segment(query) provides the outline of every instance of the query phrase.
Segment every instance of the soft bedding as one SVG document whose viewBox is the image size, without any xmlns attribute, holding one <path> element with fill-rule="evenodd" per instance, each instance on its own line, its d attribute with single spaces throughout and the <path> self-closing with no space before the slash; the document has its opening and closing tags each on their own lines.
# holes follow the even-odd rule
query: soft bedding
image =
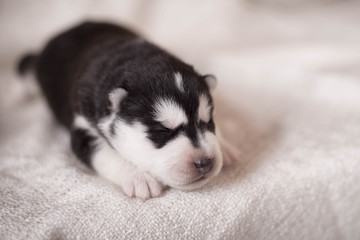
<svg viewBox="0 0 360 240">
<path fill-rule="evenodd" d="M 0 1 L 0 12 L 0 206 L 0 239 L 360 239 L 360 3 L 355 1 L 231 1 L 118 1 Z M 242 157 L 236 166 L 225 170 L 201 190 L 187 192 L 171 189 L 165 192 L 162 197 L 144 201 L 126 198 L 117 187 L 98 177 L 76 160 L 69 147 L 69 137 L 64 129 L 55 122 L 32 79 L 19 79 L 14 70 L 16 61 L 23 53 L 40 48 L 52 34 L 84 18 L 107 19 L 128 25 L 196 67 L 198 71 L 215 73 L 220 83 L 215 95 L 217 121 L 227 139 L 242 151 Z"/>
</svg>

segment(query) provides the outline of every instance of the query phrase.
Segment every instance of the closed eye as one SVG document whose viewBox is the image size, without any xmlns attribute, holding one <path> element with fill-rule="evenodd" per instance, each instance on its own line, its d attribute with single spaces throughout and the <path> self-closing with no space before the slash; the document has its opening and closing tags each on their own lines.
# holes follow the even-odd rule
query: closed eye
<svg viewBox="0 0 360 240">
<path fill-rule="evenodd" d="M 148 133 L 148 137 L 154 144 L 155 148 L 160 148 L 164 146 L 167 142 L 176 137 L 180 132 L 183 127 L 182 125 L 178 127 L 175 129 L 168 128 L 163 125 L 159 122 L 153 122 L 149 127 L 147 133 Z"/>
<path fill-rule="evenodd" d="M 164 126 L 161 124 L 156 124 L 158 125 L 154 126 L 152 130 L 155 132 L 160 133 L 166 133 L 170 134 L 173 130 Z"/>
</svg>

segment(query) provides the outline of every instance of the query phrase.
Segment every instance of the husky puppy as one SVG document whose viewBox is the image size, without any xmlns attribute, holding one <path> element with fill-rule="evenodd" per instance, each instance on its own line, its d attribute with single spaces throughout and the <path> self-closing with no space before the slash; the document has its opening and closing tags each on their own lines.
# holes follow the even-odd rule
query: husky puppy
<svg viewBox="0 0 360 240">
<path fill-rule="evenodd" d="M 223 159 L 218 139 L 215 134 L 215 126 L 213 116 L 214 107 L 210 91 L 216 86 L 216 78 L 211 75 L 200 75 L 190 66 L 156 46 L 146 41 L 134 33 L 122 27 L 107 23 L 85 22 L 53 38 L 39 55 L 27 55 L 19 64 L 20 74 L 33 68 L 43 93 L 57 120 L 71 132 L 71 143 L 73 151 L 80 160 L 92 168 L 101 176 L 120 186 L 127 196 L 144 199 L 160 196 L 165 186 L 185 190 L 192 190 L 202 186 L 219 173 L 223 165 Z"/>
</svg>

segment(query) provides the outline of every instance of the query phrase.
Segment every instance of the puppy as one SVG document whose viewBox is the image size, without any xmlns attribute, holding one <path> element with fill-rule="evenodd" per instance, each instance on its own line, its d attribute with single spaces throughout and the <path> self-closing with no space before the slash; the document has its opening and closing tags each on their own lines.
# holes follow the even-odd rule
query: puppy
<svg viewBox="0 0 360 240">
<path fill-rule="evenodd" d="M 120 186 L 127 196 L 144 199 L 160 196 L 165 186 L 185 190 L 193 190 L 201 187 L 219 173 L 224 163 L 219 141 L 215 134 L 215 125 L 213 117 L 214 106 L 210 91 L 216 86 L 216 78 L 211 75 L 200 75 L 190 66 L 156 46 L 146 41 L 134 33 L 122 27 L 107 23 L 85 22 L 53 38 L 39 55 L 27 55 L 18 65 L 21 74 L 33 68 L 43 93 L 57 120 L 71 132 L 71 144 L 73 151 L 80 160 L 92 168 L 101 176 Z M 235 158 L 236 150 L 227 143 L 223 143 L 229 161 Z"/>
</svg>

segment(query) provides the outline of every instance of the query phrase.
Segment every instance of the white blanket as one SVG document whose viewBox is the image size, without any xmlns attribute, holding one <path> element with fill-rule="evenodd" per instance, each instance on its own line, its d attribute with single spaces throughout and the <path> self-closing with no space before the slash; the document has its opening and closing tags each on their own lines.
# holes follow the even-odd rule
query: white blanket
<svg viewBox="0 0 360 240">
<path fill-rule="evenodd" d="M 0 3 L 0 196 L 0 239 L 360 239 L 360 3 L 355 1 L 308 3 L 277 1 L 245 1 L 201 0 L 167 1 L 163 0 L 109 1 L 9 1 Z M 75 159 L 69 148 L 69 137 L 64 129 L 56 124 L 31 80 L 20 81 L 14 73 L 16 59 L 26 51 L 39 49 L 51 35 L 82 19 L 89 18 L 110 19 L 131 26 L 153 41 L 191 63 L 203 74 L 214 73 L 220 82 L 215 96 L 218 125 L 224 129 L 225 136 L 242 151 L 242 157 L 237 167 L 226 170 L 200 191 L 188 192 L 170 189 L 161 197 L 144 202 L 125 197 L 117 187 L 99 178 Z"/>
</svg>

